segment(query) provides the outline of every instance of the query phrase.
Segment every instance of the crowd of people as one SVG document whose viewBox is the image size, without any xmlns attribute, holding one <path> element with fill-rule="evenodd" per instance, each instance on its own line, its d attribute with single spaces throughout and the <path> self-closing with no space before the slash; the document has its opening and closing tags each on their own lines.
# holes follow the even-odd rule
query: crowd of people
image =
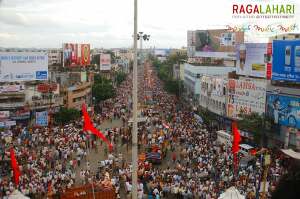
<svg viewBox="0 0 300 199">
<path fill-rule="evenodd" d="M 233 165 L 233 156 L 230 147 L 217 143 L 215 132 L 208 131 L 204 124 L 200 124 L 194 117 L 194 113 L 185 108 L 181 108 L 175 96 L 170 95 L 163 90 L 162 84 L 155 74 L 150 76 L 149 73 L 144 79 L 144 89 L 152 91 L 152 96 L 144 99 L 154 103 L 143 110 L 142 115 L 148 118 L 146 122 L 139 124 L 139 139 L 143 146 L 159 145 L 161 147 L 160 152 L 165 151 L 166 155 L 162 166 L 149 165 L 147 161 L 141 161 L 139 165 L 139 173 L 138 195 L 141 199 L 144 194 L 151 198 L 193 198 L 208 199 L 217 198 L 227 189 L 232 186 L 236 187 L 240 193 L 248 198 L 255 198 L 257 193 L 262 195 L 260 184 L 262 185 L 264 180 L 269 184 L 266 187 L 266 196 L 270 197 L 276 186 L 281 175 L 285 174 L 288 171 L 283 166 L 282 155 L 277 155 L 280 153 L 271 153 L 272 162 L 268 168 L 264 167 L 263 162 L 258 157 L 254 164 L 243 167 L 239 167 L 238 171 L 234 170 Z M 132 187 L 130 169 L 124 168 L 118 172 L 120 176 L 125 182 L 125 187 L 129 197 Z M 263 177 L 265 172 L 268 173 L 265 180 Z"/>
<path fill-rule="evenodd" d="M 57 126 L 33 128 L 29 128 L 22 126 L 18 126 L 8 129 L 2 131 L 0 137 L 0 156 L 1 160 L 0 193 L 0 198 L 4 198 L 8 196 L 17 188 L 24 194 L 32 198 L 44 198 L 47 194 L 55 195 L 63 192 L 67 189 L 80 184 L 85 184 L 92 181 L 92 179 L 105 180 L 95 176 L 95 172 L 91 172 L 87 157 L 92 149 L 98 151 L 99 143 L 94 136 L 82 131 L 84 121 L 80 120 L 71 122 L 67 125 L 63 126 Z M 130 76 L 117 90 L 117 97 L 106 101 L 101 105 L 102 113 L 94 115 L 94 124 L 97 126 L 106 120 L 122 119 L 125 124 L 125 118 L 128 118 L 129 113 L 127 96 L 130 94 Z M 16 157 L 18 161 L 21 173 L 19 185 L 15 185 L 12 179 L 13 173 L 3 165 L 10 165 L 10 149 L 12 146 L 15 151 Z M 103 133 L 108 136 L 112 143 L 116 142 L 117 136 L 115 135 L 118 131 L 114 129 L 109 129 Z M 80 179 L 76 175 L 76 169 L 80 169 Z M 107 152 L 107 147 L 102 146 Z"/>
<path fill-rule="evenodd" d="M 201 124 L 194 117 L 194 113 L 178 101 L 176 97 L 165 92 L 161 83 L 148 61 L 146 62 L 144 72 L 141 76 L 139 86 L 139 101 L 149 105 L 141 107 L 141 116 L 147 119 L 139 124 L 139 153 L 144 152 L 146 146 L 159 145 L 158 153 L 165 153 L 161 165 L 154 165 L 148 160 L 143 159 L 139 161 L 139 167 L 138 198 L 183 198 L 216 199 L 229 187 L 234 186 L 244 195 L 248 198 L 255 198 L 260 183 L 263 179 L 265 168 L 259 158 L 254 164 L 234 172 L 233 165 L 233 157 L 230 148 L 216 142 L 216 133 L 207 130 L 205 124 Z M 128 153 L 118 149 L 126 143 L 128 151 L 131 143 L 131 129 L 129 121 L 131 116 L 132 101 L 131 96 L 132 78 L 129 74 L 127 78 L 117 89 L 117 94 L 115 98 L 107 100 L 100 104 L 100 113 L 93 116 L 94 122 L 97 126 L 104 122 L 119 119 L 123 122 L 121 128 L 107 129 L 104 133 L 115 146 L 113 152 L 109 153 L 105 144 L 101 146 L 107 154 L 106 159 L 100 161 L 96 171 L 92 171 L 90 164 L 87 159 L 92 150 L 98 151 L 100 142 L 94 137 L 82 131 L 83 122 L 79 120 L 64 126 L 57 126 L 29 129 L 21 126 L 1 132 L 0 142 L 1 141 L 0 153 L 1 160 L 9 160 L 9 147 L 15 149 L 21 172 L 20 182 L 17 187 L 11 179 L 12 173 L 4 173 L 0 178 L 0 198 L 5 198 L 17 188 L 23 193 L 31 198 L 45 198 L 46 195 L 62 193 L 68 189 L 77 185 L 95 182 L 104 186 L 113 186 L 118 198 L 131 197 L 132 185 L 131 173 L 132 169 L 131 162 L 126 161 L 124 157 Z M 280 155 L 272 153 L 271 164 L 267 169 L 266 180 L 268 184 L 266 191 L 268 198 L 276 186 L 280 176 L 287 172 L 283 166 Z M 75 170 L 80 170 L 78 179 Z"/>
</svg>

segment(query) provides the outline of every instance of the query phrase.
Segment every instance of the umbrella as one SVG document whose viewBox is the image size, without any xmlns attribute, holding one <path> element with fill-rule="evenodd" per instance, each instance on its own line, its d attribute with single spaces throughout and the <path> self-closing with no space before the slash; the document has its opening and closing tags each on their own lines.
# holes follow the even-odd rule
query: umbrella
<svg viewBox="0 0 300 199">
<path fill-rule="evenodd" d="M 245 196 L 241 195 L 238 190 L 234 187 L 231 187 L 224 192 L 226 193 L 221 194 L 219 198 L 217 199 L 245 199 Z"/>
</svg>

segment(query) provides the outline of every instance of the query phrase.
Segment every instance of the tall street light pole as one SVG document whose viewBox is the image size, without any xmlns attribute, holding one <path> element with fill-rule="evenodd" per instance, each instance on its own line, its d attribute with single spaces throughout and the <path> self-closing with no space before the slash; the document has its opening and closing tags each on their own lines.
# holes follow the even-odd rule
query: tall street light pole
<svg viewBox="0 0 300 199">
<path fill-rule="evenodd" d="M 142 43 L 143 39 L 145 41 L 149 41 L 150 37 L 151 36 L 143 33 L 144 32 L 139 32 L 137 36 L 137 40 L 140 40 L 140 62 L 143 63 L 143 56 L 142 47 Z"/>
<path fill-rule="evenodd" d="M 137 7 L 137 0 L 134 0 L 134 53 L 133 74 L 133 88 L 132 92 L 133 98 L 133 118 L 132 139 L 132 199 L 137 199 L 137 188 L 138 184 L 137 180 L 138 176 L 137 175 L 138 165 L 137 156 L 138 158 L 137 138 L 137 36 L 138 38 L 137 31 L 137 14 L 138 16 Z"/>
</svg>

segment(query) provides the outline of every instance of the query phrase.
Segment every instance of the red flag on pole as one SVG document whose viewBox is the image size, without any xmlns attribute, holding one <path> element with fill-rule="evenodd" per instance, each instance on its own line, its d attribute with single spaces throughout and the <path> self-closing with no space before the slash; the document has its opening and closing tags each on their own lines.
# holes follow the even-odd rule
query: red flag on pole
<svg viewBox="0 0 300 199">
<path fill-rule="evenodd" d="M 13 148 L 10 149 L 10 150 L 11 166 L 13 170 L 14 176 L 14 180 L 16 185 L 19 185 L 19 178 L 21 174 L 20 173 L 19 166 L 15 156 L 15 153 Z"/>
<path fill-rule="evenodd" d="M 112 150 L 113 146 L 109 141 L 103 134 L 102 132 L 95 128 L 93 124 L 92 123 L 87 111 L 86 106 L 84 103 L 82 106 L 82 111 L 84 119 L 84 122 L 83 131 L 89 131 L 101 139 L 105 142 L 106 142 L 109 147 L 110 151 Z"/>
<path fill-rule="evenodd" d="M 237 169 L 238 163 L 238 159 L 237 155 L 240 149 L 239 144 L 241 140 L 240 134 L 237 127 L 237 123 L 234 121 L 233 120 L 232 125 L 233 139 L 232 148 L 232 152 L 234 156 L 234 167 L 236 171 Z"/>
</svg>

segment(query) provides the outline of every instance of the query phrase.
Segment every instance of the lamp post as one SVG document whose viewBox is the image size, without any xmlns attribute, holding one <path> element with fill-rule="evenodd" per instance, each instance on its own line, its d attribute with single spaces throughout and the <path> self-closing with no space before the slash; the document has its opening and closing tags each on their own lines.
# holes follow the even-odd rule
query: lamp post
<svg viewBox="0 0 300 199">
<path fill-rule="evenodd" d="M 142 58 L 143 60 L 142 45 L 142 41 L 144 40 L 145 41 L 149 41 L 150 37 L 151 36 L 143 33 L 144 32 L 139 32 L 137 35 L 137 40 L 140 40 L 140 57 L 141 63 L 143 61 Z"/>
<path fill-rule="evenodd" d="M 134 0 L 134 49 L 134 53 L 133 74 L 133 88 L 132 92 L 133 106 L 133 114 L 132 135 L 132 199 L 137 199 L 137 181 L 138 175 L 137 177 L 138 164 L 137 159 L 138 155 L 137 142 L 137 40 L 138 36 L 137 31 L 137 14 L 138 16 L 137 7 L 137 0 Z"/>
</svg>

